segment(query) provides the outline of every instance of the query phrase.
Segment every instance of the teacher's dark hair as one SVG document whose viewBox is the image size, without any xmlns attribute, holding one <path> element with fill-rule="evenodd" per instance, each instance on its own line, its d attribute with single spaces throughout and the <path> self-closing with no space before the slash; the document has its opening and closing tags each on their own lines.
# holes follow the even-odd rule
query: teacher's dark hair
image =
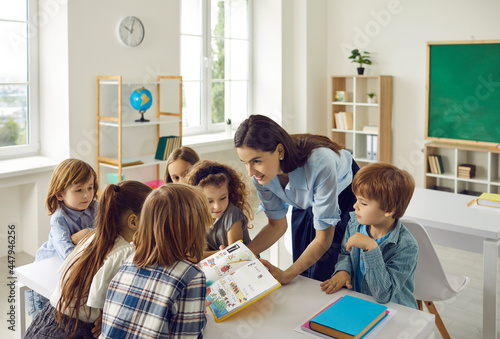
<svg viewBox="0 0 500 339">
<path fill-rule="evenodd" d="M 245 147 L 272 153 L 276 150 L 277 145 L 281 143 L 285 150 L 283 159 L 280 163 L 281 169 L 284 173 L 288 173 L 304 165 L 312 151 L 317 148 L 322 147 L 329 148 L 339 155 L 342 146 L 332 141 L 326 136 L 310 134 L 299 134 L 289 135 L 283 128 L 270 118 L 262 115 L 252 115 L 242 122 L 235 133 L 234 140 L 234 144 L 236 148 Z"/>
</svg>

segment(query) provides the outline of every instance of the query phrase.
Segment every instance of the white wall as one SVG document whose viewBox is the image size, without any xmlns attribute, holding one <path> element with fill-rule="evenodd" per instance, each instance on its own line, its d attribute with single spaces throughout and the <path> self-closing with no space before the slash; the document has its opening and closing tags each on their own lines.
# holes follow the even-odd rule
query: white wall
<svg viewBox="0 0 500 339">
<path fill-rule="evenodd" d="M 45 199 L 47 192 L 50 179 L 50 172 L 42 172 L 36 175 L 24 175 L 0 178 L 0 225 L 2 225 L 0 232 L 0 257 L 7 255 L 9 249 L 8 245 L 12 243 L 8 237 L 8 232 L 7 225 L 15 224 L 15 253 L 26 252 L 34 256 L 39 246 L 48 239 L 48 235 L 50 228 L 50 219 L 45 208 Z"/>
<path fill-rule="evenodd" d="M 368 0 L 344 1 L 328 1 L 328 75 L 356 74 L 356 64 L 351 64 L 347 58 L 351 49 L 358 48 L 371 52 L 374 64 L 367 69 L 368 74 L 392 75 L 394 80 L 393 89 L 393 164 L 407 170 L 414 176 L 418 186 L 423 186 L 424 170 L 423 150 L 425 131 L 426 65 L 426 45 L 427 41 L 480 40 L 499 39 L 500 23 L 497 16 L 500 11 L 500 2 L 493 0 L 474 2 L 463 0 L 452 1 Z"/>
<path fill-rule="evenodd" d="M 96 120 L 96 75 L 122 75 L 124 83 L 155 81 L 157 75 L 178 75 L 180 71 L 179 52 L 179 1 L 128 1 L 112 0 L 104 2 L 95 0 L 87 1 L 69 1 L 68 6 L 68 26 L 69 46 L 68 50 L 69 66 L 70 155 L 84 160 L 95 166 Z M 117 27 L 119 20 L 128 15 L 139 17 L 145 26 L 145 38 L 139 47 L 132 48 L 123 46 L 117 38 Z M 128 97 L 124 97 L 122 101 L 128 101 Z"/>
</svg>

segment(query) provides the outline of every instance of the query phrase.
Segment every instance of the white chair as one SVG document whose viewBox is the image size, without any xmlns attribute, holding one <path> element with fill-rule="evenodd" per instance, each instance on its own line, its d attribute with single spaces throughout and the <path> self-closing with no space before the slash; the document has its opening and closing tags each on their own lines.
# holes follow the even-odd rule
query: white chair
<svg viewBox="0 0 500 339">
<path fill-rule="evenodd" d="M 424 227 L 419 223 L 410 219 L 402 219 L 401 222 L 412 234 L 417 241 L 419 248 L 419 253 L 417 266 L 415 276 L 415 288 L 414 295 L 417 300 L 419 309 L 423 310 L 422 302 L 425 304 L 430 313 L 434 314 L 436 325 L 440 333 L 443 338 L 451 338 L 433 302 L 434 301 L 443 301 L 451 298 L 460 293 L 470 280 L 469 277 L 446 272 L 445 273 L 428 234 Z"/>
</svg>

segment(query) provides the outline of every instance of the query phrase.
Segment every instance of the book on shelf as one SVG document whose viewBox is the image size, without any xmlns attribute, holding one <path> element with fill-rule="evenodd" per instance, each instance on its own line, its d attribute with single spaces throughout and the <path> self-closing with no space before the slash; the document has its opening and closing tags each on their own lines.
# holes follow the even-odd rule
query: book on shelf
<svg viewBox="0 0 500 339">
<path fill-rule="evenodd" d="M 437 166 L 439 174 L 443 174 L 444 172 L 444 168 L 442 159 L 441 155 L 437 154 L 436 156 L 435 154 L 436 163 L 437 161 Z"/>
<path fill-rule="evenodd" d="M 367 141 L 366 147 L 367 151 L 366 158 L 368 160 L 372 160 L 373 156 L 373 135 L 367 135 L 366 138 L 366 143 Z"/>
<path fill-rule="evenodd" d="M 335 119 L 336 129 L 343 130 L 352 130 L 353 128 L 353 114 L 350 112 L 338 112 L 336 113 L 335 114 Z"/>
<path fill-rule="evenodd" d="M 371 160 L 378 161 L 378 135 L 372 135 L 372 156 Z"/>
<path fill-rule="evenodd" d="M 364 126 L 362 131 L 365 132 L 369 133 L 378 134 L 379 129 L 378 126 L 364 125 L 366 126 Z"/>
<path fill-rule="evenodd" d="M 462 194 L 469 195 L 478 197 L 483 193 L 481 192 L 480 192 L 472 190 L 465 189 L 460 191 L 457 193 Z"/>
<path fill-rule="evenodd" d="M 440 186 L 436 185 L 429 188 L 431 189 L 440 191 L 449 192 L 453 192 L 453 189 L 449 187 L 444 186 Z"/>
<path fill-rule="evenodd" d="M 430 155 L 429 154 L 428 159 L 429 166 L 431 173 L 436 174 L 443 174 L 444 172 L 444 168 L 442 159 L 441 155 Z"/>
<path fill-rule="evenodd" d="M 341 113 L 343 112 L 337 112 L 339 113 L 335 113 L 336 125 L 337 129 L 342 130 L 344 130 L 344 122 L 342 114 Z"/>
<path fill-rule="evenodd" d="M 433 174 L 437 174 L 437 172 L 434 161 L 433 156 L 434 155 L 429 155 L 428 157 L 429 171 Z"/>
<path fill-rule="evenodd" d="M 158 160 L 167 160 L 168 157 L 173 150 L 181 146 L 181 137 L 177 136 L 164 136 L 159 138 L 157 147 L 155 155 L 155 159 Z"/>
<path fill-rule="evenodd" d="M 301 326 L 304 331 L 308 329 L 340 339 L 357 339 L 362 337 L 375 327 L 381 321 L 389 314 L 388 308 L 380 304 L 352 296 L 346 295 L 329 305 L 309 320 L 309 322 Z"/>
<path fill-rule="evenodd" d="M 458 165 L 458 171 L 457 176 L 460 178 L 465 178 L 470 179 L 475 177 L 476 166 L 472 164 L 462 164 Z"/>
<path fill-rule="evenodd" d="M 341 112 L 344 124 L 344 129 L 347 130 L 353 130 L 353 113 L 349 112 Z"/>
<path fill-rule="evenodd" d="M 494 193 L 483 193 L 476 199 L 477 205 L 491 207 L 500 208 L 500 194 Z"/>
<path fill-rule="evenodd" d="M 268 270 L 252 252 L 240 240 L 201 261 L 198 265 L 205 273 L 207 282 L 207 302 L 216 322 L 219 322 L 236 313 L 242 309 L 263 297 L 281 286 L 281 285 L 271 274 Z"/>
</svg>

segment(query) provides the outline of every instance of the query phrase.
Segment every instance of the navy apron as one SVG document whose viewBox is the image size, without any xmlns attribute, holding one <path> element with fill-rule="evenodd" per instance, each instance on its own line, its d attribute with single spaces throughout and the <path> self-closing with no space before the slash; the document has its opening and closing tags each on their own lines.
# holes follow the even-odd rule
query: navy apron
<svg viewBox="0 0 500 339">
<path fill-rule="evenodd" d="M 341 221 L 336 225 L 333 242 L 330 247 L 318 261 L 302 273 L 301 275 L 321 281 L 330 279 L 334 271 L 338 256 L 341 250 L 341 245 L 346 227 L 350 219 L 349 213 L 354 210 L 356 199 L 352 191 L 351 183 L 338 195 L 338 202 L 341 213 Z M 305 210 L 293 207 L 292 212 L 291 224 L 292 228 L 292 239 L 293 259 L 294 263 L 300 256 L 316 236 L 316 232 L 313 221 L 314 219 L 311 206 Z M 353 178 L 359 169 L 359 167 L 353 159 L 352 166 Z"/>
</svg>

